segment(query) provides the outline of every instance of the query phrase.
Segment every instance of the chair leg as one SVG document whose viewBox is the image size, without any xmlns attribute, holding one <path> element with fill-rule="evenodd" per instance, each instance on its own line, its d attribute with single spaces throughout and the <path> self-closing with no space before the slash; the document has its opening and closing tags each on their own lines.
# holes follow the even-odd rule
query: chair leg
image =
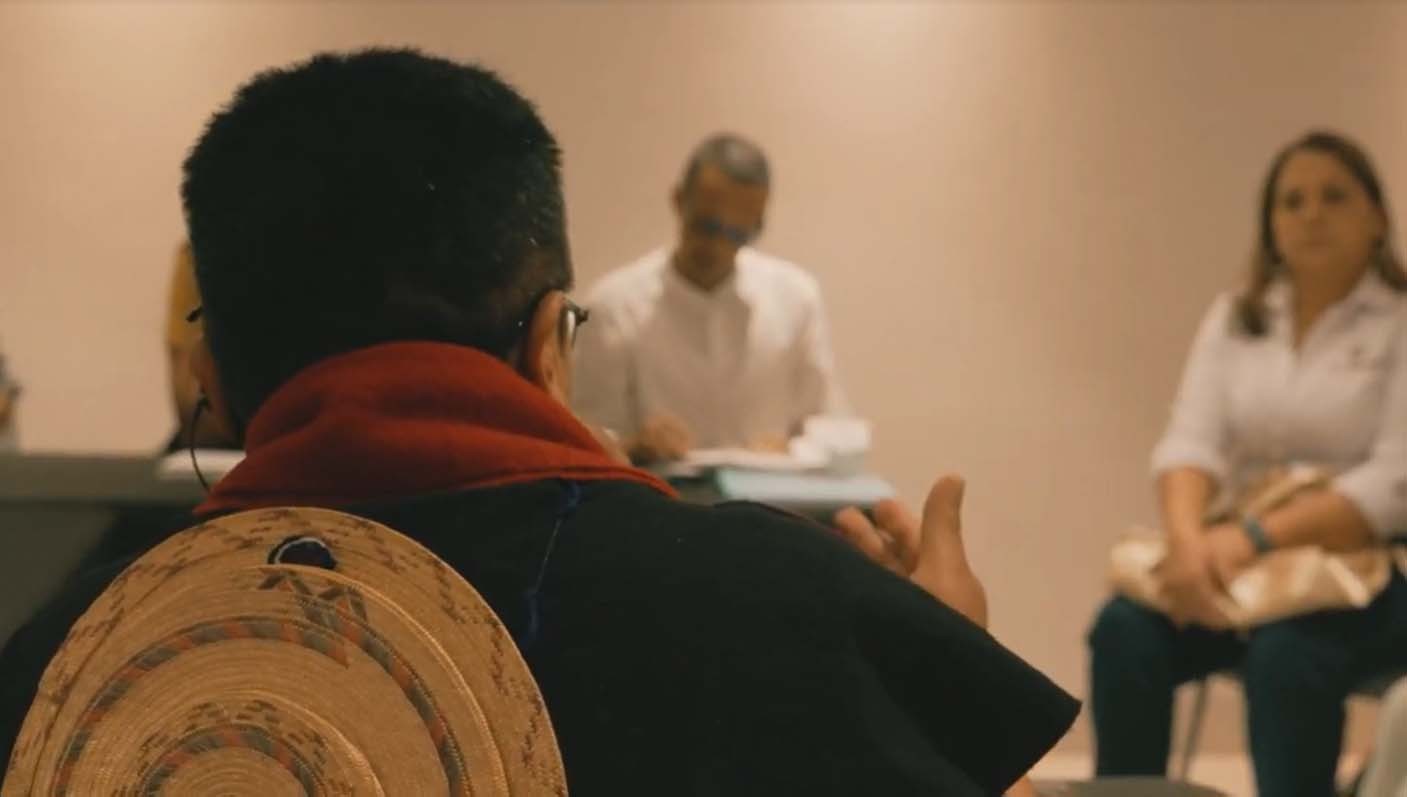
<svg viewBox="0 0 1407 797">
<path fill-rule="evenodd" d="M 1189 779 L 1191 767 L 1197 752 L 1201 727 L 1203 722 L 1208 697 L 1209 679 L 1203 679 L 1194 686 L 1195 692 L 1194 702 L 1191 716 L 1185 732 L 1184 743 L 1177 775 L 1178 780 L 1185 782 Z"/>
</svg>

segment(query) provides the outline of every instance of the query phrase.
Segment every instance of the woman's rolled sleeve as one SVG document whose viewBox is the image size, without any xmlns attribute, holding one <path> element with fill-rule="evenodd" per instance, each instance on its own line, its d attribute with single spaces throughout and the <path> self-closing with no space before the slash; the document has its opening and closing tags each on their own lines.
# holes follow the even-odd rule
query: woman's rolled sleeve
<svg viewBox="0 0 1407 797">
<path fill-rule="evenodd" d="M 1334 482 L 1335 489 L 1354 504 L 1377 533 L 1385 537 L 1407 534 L 1407 313 L 1400 313 L 1388 366 L 1388 380 L 1372 452 L 1365 462 L 1340 474 Z"/>
<path fill-rule="evenodd" d="M 1212 306 L 1202 320 L 1185 365 L 1169 424 L 1151 456 L 1151 466 L 1155 475 L 1181 467 L 1191 467 L 1204 471 L 1219 483 L 1224 483 L 1228 471 L 1225 398 L 1226 392 L 1225 358 L 1227 353 L 1231 296 L 1221 296 Z"/>
</svg>

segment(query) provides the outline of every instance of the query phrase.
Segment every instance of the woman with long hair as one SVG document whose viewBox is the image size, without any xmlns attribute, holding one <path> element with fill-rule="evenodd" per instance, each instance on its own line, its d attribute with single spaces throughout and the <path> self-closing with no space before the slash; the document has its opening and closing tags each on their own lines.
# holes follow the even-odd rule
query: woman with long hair
<svg viewBox="0 0 1407 797">
<path fill-rule="evenodd" d="M 1207 314 L 1192 346 L 1169 426 L 1153 454 L 1162 519 L 1170 550 L 1161 572 L 1173 610 L 1168 616 L 1117 597 L 1104 606 L 1090 634 L 1092 697 L 1099 775 L 1162 774 L 1168 759 L 1173 692 L 1177 685 L 1225 668 L 1239 668 L 1244 679 L 1251 751 L 1259 791 L 1264 797 L 1331 796 L 1344 724 L 1343 702 L 1355 681 L 1371 673 L 1407 666 L 1407 583 L 1395 572 L 1383 594 L 1363 610 L 1323 612 L 1270 623 L 1243 634 L 1216 630 L 1214 598 L 1245 567 L 1270 550 L 1304 545 L 1346 551 L 1383 544 L 1387 537 L 1407 530 L 1407 275 L 1392 244 L 1390 215 L 1383 187 L 1367 156 L 1356 144 L 1337 134 L 1315 131 L 1291 143 L 1274 158 L 1261 193 L 1258 235 L 1249 282 L 1241 292 L 1218 297 Z M 1336 474 L 1330 485 L 1244 523 L 1206 524 L 1216 500 L 1235 496 L 1272 469 L 1294 464 L 1314 465 Z"/>
</svg>

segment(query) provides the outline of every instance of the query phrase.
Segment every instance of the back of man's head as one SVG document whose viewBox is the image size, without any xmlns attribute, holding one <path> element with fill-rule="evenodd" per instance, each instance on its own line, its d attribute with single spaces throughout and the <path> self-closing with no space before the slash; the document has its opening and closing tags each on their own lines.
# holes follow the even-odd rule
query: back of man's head
<svg viewBox="0 0 1407 797">
<path fill-rule="evenodd" d="M 239 90 L 232 103 L 216 115 L 186 161 L 183 194 L 209 341 L 227 398 L 245 421 L 269 394 L 297 371 L 330 355 L 395 340 L 432 340 L 471 345 L 503 357 L 516 341 L 516 328 L 542 294 L 571 285 L 557 145 L 529 102 L 489 71 L 405 50 L 373 50 L 347 55 L 320 55 L 302 64 L 263 73 Z"/>
</svg>

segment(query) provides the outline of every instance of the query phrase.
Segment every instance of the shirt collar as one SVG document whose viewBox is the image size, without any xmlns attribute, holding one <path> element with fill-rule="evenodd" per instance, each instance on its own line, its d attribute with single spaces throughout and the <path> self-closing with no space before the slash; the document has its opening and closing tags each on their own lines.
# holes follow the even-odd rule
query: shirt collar
<svg viewBox="0 0 1407 797">
<path fill-rule="evenodd" d="M 1397 306 L 1401 299 L 1402 294 L 1391 287 L 1382 277 L 1376 269 L 1370 269 L 1347 298 L 1347 301 L 1365 309 L 1377 311 L 1390 310 Z"/>
<path fill-rule="evenodd" d="M 1400 300 L 1401 294 L 1387 284 L 1375 269 L 1370 269 L 1359 281 L 1348 295 L 1334 306 L 1374 311 L 1391 310 Z M 1281 276 L 1276 278 L 1267 289 L 1264 298 L 1265 306 L 1277 314 L 1285 314 L 1290 306 L 1292 287 L 1288 277 Z"/>
<path fill-rule="evenodd" d="M 757 290 L 756 277 L 750 264 L 752 254 L 750 248 L 739 249 L 734 273 L 712 291 L 703 291 L 679 274 L 672 264 L 672 250 L 665 249 L 663 259 L 663 279 L 667 292 L 692 306 L 703 308 L 733 303 L 751 306 Z"/>
</svg>

